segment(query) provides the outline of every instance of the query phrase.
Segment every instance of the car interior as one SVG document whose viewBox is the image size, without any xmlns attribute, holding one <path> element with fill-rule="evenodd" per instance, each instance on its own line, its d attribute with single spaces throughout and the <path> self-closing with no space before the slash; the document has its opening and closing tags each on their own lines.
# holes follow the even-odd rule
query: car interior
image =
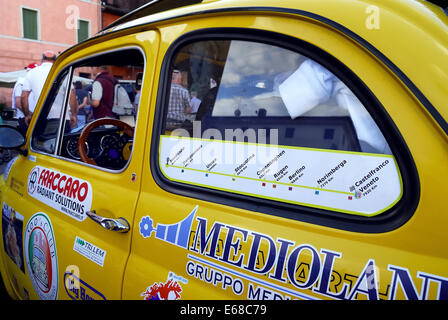
<svg viewBox="0 0 448 320">
<path fill-rule="evenodd" d="M 136 94 L 141 86 L 142 73 L 144 69 L 144 58 L 142 52 L 136 49 L 124 49 L 92 57 L 77 63 L 61 72 L 58 76 L 48 96 L 39 118 L 32 137 L 32 148 L 46 153 L 55 154 L 73 160 L 87 163 L 111 170 L 120 170 L 125 166 L 131 156 L 133 137 L 133 130 L 135 126 L 139 101 L 139 95 Z M 128 93 L 129 100 L 133 107 L 131 114 L 121 115 L 115 113 L 113 118 L 95 118 L 90 102 L 95 78 L 99 71 L 101 66 L 106 66 L 107 70 Z M 78 109 L 76 126 L 69 120 L 71 115 L 71 104 L 76 104 Z M 69 77 L 73 85 L 67 90 Z M 63 118 L 60 112 L 64 112 L 66 121 L 59 121 Z M 74 84 L 78 84 L 76 90 Z M 81 98 L 86 98 L 84 102 Z"/>
<path fill-rule="evenodd" d="M 194 122 L 199 122 L 201 135 L 221 139 L 248 142 L 299 147 L 390 154 L 390 150 L 382 134 L 363 105 L 351 91 L 332 73 L 311 59 L 295 52 L 268 44 L 263 43 L 235 40 L 208 40 L 188 44 L 180 48 L 172 61 L 172 65 L 181 70 L 183 77 L 182 85 L 190 91 L 197 91 L 201 103 L 196 113 L 188 116 L 184 123 L 173 123 L 167 118 L 163 131 L 165 135 L 176 134 L 176 129 L 186 130 L 192 137 Z M 232 131 L 241 130 L 245 133 L 249 128 L 264 134 L 257 134 L 257 141 L 248 141 L 247 135 L 225 134 Z M 206 134 L 212 129 L 215 134 Z M 263 138 L 260 142 L 258 136 Z"/>
</svg>

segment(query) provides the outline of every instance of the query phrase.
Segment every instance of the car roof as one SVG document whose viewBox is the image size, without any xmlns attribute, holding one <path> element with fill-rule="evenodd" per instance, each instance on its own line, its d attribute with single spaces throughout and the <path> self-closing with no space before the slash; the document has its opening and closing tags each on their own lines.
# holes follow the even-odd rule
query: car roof
<svg viewBox="0 0 448 320">
<path fill-rule="evenodd" d="M 338 15 L 345 20 L 348 18 L 348 12 L 344 13 L 347 9 L 363 6 L 366 7 L 371 5 L 376 6 L 381 9 L 385 9 L 397 16 L 398 15 L 407 18 L 415 18 L 415 14 L 418 14 L 419 18 L 427 23 L 430 22 L 434 23 L 438 20 L 447 26 L 448 20 L 448 6 L 443 7 L 440 0 L 405 0 L 383 1 L 375 0 L 365 1 L 353 0 L 349 1 L 339 0 L 278 0 L 274 2 L 266 0 L 157 0 L 153 0 L 123 16 L 115 21 L 99 32 L 101 34 L 107 31 L 122 29 L 171 18 L 175 18 L 189 14 L 198 15 L 196 14 L 206 13 L 210 10 L 226 9 L 231 10 L 236 10 L 239 8 L 252 8 L 253 12 L 257 7 L 261 11 L 277 8 L 307 10 L 313 8 L 309 11 L 317 14 L 321 14 L 325 12 L 330 8 L 340 7 L 341 11 Z M 420 21 L 412 21 L 416 24 Z"/>
<path fill-rule="evenodd" d="M 185 0 L 181 1 L 177 0 L 152 0 L 145 4 L 121 17 L 113 22 L 100 31 L 104 31 L 117 26 L 126 22 L 132 21 L 142 17 L 148 16 L 156 13 L 163 12 L 173 9 L 201 3 L 204 0 Z"/>
</svg>

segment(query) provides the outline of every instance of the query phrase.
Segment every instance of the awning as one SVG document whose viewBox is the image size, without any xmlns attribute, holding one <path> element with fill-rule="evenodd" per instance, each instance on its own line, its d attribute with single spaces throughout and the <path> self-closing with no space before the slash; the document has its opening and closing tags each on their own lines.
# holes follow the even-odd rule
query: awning
<svg viewBox="0 0 448 320">
<path fill-rule="evenodd" d="M 26 72 L 25 68 L 21 70 L 14 71 L 8 72 L 0 72 L 0 87 L 14 88 L 15 83 L 20 77 L 25 77 L 26 73 Z"/>
<path fill-rule="evenodd" d="M 21 77 L 25 77 L 27 72 L 24 68 L 23 70 L 20 70 L 8 72 L 0 72 L 0 87 L 13 88 L 17 80 Z M 77 76 L 73 76 L 73 82 L 80 81 L 82 82 L 83 86 L 90 85 L 93 81 L 93 80 Z"/>
</svg>

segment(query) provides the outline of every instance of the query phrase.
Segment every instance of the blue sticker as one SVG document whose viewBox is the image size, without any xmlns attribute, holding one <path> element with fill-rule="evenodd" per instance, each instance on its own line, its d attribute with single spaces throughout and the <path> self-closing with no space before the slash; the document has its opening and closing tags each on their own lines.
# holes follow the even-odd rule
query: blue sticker
<svg viewBox="0 0 448 320">
<path fill-rule="evenodd" d="M 156 238 L 175 245 L 185 248 L 187 248 L 190 231 L 198 206 L 196 206 L 190 214 L 183 220 L 177 223 L 169 225 L 159 224 L 154 228 L 153 224 L 153 220 L 148 216 L 143 216 L 140 222 L 139 225 L 140 234 L 145 238 L 151 237 L 152 233 L 155 232 L 155 236 Z"/>
<path fill-rule="evenodd" d="M 64 286 L 67 293 L 72 300 L 106 300 L 103 294 L 98 291 L 79 278 L 71 272 L 66 272 L 64 275 Z"/>
</svg>

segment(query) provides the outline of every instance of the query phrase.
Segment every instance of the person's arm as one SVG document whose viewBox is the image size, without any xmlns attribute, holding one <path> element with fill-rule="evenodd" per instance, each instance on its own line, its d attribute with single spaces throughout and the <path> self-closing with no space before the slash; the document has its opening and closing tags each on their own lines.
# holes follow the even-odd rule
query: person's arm
<svg viewBox="0 0 448 320">
<path fill-rule="evenodd" d="M 20 96 L 16 96 L 14 97 L 15 101 L 15 107 L 19 110 L 23 112 L 23 109 L 21 101 L 21 94 Z"/>
<path fill-rule="evenodd" d="M 21 99 L 22 112 L 24 113 L 25 118 L 25 122 L 28 126 L 32 115 L 29 109 L 29 105 L 28 101 L 29 95 L 31 91 L 27 91 L 23 90 L 22 92 Z"/>
<path fill-rule="evenodd" d="M 73 89 L 71 89 L 71 93 L 69 98 L 70 116 L 70 124 L 72 128 L 76 126 L 77 122 L 77 118 L 78 104 L 76 97 L 75 90 Z"/>
<path fill-rule="evenodd" d="M 30 112 L 29 105 L 29 97 L 31 93 L 31 86 L 30 81 L 29 79 L 30 75 L 28 72 L 23 82 L 21 97 L 21 103 L 22 111 L 24 115 L 25 119 L 25 124 L 28 125 L 31 119 L 32 113 Z"/>
<path fill-rule="evenodd" d="M 89 103 L 92 107 L 96 108 L 99 107 L 102 95 L 102 88 L 101 84 L 97 81 L 95 81 L 92 86 L 92 98 L 90 102 Z"/>
<path fill-rule="evenodd" d="M 91 106 L 95 108 L 99 107 L 100 101 L 101 100 L 92 100 L 90 104 Z"/>
<path fill-rule="evenodd" d="M 79 105 L 78 110 L 84 108 L 87 104 L 87 95 L 86 98 L 85 96 L 81 105 Z"/>
<path fill-rule="evenodd" d="M 21 101 L 21 97 L 23 89 L 23 83 L 19 84 L 21 83 L 17 82 L 14 87 L 13 91 L 13 95 L 12 99 L 14 99 L 14 104 L 15 108 L 23 113 L 23 109 Z"/>
<path fill-rule="evenodd" d="M 192 109 L 190 102 L 189 96 L 188 92 L 184 92 L 182 97 L 184 102 L 184 110 L 185 114 L 190 114 Z"/>
</svg>

